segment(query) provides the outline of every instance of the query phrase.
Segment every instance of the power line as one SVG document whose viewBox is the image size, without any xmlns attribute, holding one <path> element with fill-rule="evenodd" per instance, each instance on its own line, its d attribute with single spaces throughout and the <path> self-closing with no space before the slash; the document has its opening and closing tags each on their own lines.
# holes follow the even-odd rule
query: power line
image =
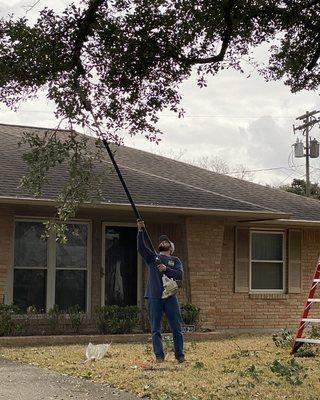
<svg viewBox="0 0 320 400">
<path fill-rule="evenodd" d="M 235 173 L 248 173 L 259 172 L 275 170 L 286 169 L 284 170 L 292 171 L 292 168 L 287 168 L 289 167 L 280 166 L 282 167 L 276 167 L 261 169 L 251 170 L 247 170 L 239 172 L 240 171 L 234 171 L 230 172 L 230 174 Z M 299 167 L 304 165 L 299 165 L 295 167 Z M 293 173 L 295 172 L 294 170 Z"/>
<path fill-rule="evenodd" d="M 277 119 L 292 119 L 296 117 L 292 116 L 281 116 L 273 115 L 268 114 L 268 115 L 251 116 L 237 115 L 184 115 L 183 118 L 226 118 L 245 119 L 256 119 L 264 117 L 271 117 Z M 161 117 L 166 117 L 173 118 L 177 116 L 173 115 L 162 114 Z"/>
<path fill-rule="evenodd" d="M 55 112 L 53 111 L 37 110 L 21 110 L 20 108 L 19 113 L 39 113 L 52 114 Z M 0 112 L 12 111 L 13 110 L 8 110 L 0 109 Z"/>
<path fill-rule="evenodd" d="M 280 182 L 279 185 L 280 187 L 283 183 L 284 185 L 284 182 L 293 176 L 293 175 L 298 174 L 298 177 L 303 177 L 304 175 L 305 174 L 297 173 L 297 171 L 294 171 L 288 175 L 287 176 L 287 177 Z"/>
<path fill-rule="evenodd" d="M 184 115 L 183 118 L 223 118 L 244 119 L 257 119 L 263 117 L 271 117 L 277 119 L 291 119 L 295 118 L 294 116 L 290 116 L 266 115 L 251 116 L 239 115 L 221 115 L 217 114 L 215 115 Z M 19 110 L 19 112 L 24 113 L 40 113 L 51 114 L 55 111 L 35 110 Z M 177 116 L 178 115 L 160 114 L 161 117 L 172 118 L 176 118 Z M 9 110 L 0 109 L 1 112 L 7 111 L 11 111 Z"/>
</svg>

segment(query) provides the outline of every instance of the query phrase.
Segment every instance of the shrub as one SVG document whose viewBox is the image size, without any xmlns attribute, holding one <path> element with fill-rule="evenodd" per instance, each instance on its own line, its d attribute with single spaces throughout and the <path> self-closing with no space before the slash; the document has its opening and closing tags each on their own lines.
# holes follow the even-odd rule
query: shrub
<svg viewBox="0 0 320 400">
<path fill-rule="evenodd" d="M 200 309 L 200 308 L 191 303 L 181 304 L 181 308 L 182 318 L 183 320 L 186 325 L 197 325 L 199 321 Z"/>
<path fill-rule="evenodd" d="M 199 322 L 200 308 L 190 303 L 186 303 L 181 305 L 181 313 L 184 325 L 193 325 L 197 326 L 198 322 Z M 168 332 L 170 331 L 170 327 L 166 315 L 163 316 L 162 325 L 162 331 L 164 332 Z"/>
<path fill-rule="evenodd" d="M 16 324 L 14 328 L 14 333 L 19 336 L 25 335 L 26 333 L 26 324 L 24 323 L 18 323 L 20 324 Z"/>
<path fill-rule="evenodd" d="M 55 304 L 52 308 L 49 309 L 48 314 L 48 321 L 52 332 L 56 332 L 58 325 L 59 313 L 59 309 L 58 305 Z"/>
<path fill-rule="evenodd" d="M 70 307 L 69 306 L 68 313 L 70 318 L 71 324 L 72 327 L 75 333 L 78 333 L 82 324 L 84 317 L 85 314 L 84 313 L 81 309 L 79 305 L 78 304 Z"/>
<path fill-rule="evenodd" d="M 99 332 L 104 334 L 107 333 L 112 334 L 131 333 L 133 329 L 138 327 L 140 310 L 137 306 L 124 306 L 110 305 L 96 308 L 96 321 L 97 327 Z"/>
<path fill-rule="evenodd" d="M 34 306 L 31 306 L 27 307 L 26 311 L 27 315 L 33 315 L 37 314 L 37 308 Z"/>
<path fill-rule="evenodd" d="M 9 336 L 14 334 L 15 330 L 15 325 L 13 319 L 12 320 L 13 315 L 19 313 L 20 311 L 19 307 L 12 305 L 0 304 L 0 336 Z"/>
</svg>

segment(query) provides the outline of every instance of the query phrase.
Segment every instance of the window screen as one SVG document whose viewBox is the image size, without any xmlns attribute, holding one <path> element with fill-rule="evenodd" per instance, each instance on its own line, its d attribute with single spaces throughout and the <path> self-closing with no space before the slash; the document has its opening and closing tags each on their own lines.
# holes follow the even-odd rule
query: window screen
<svg viewBox="0 0 320 400">
<path fill-rule="evenodd" d="M 283 233 L 255 232 L 251 232 L 251 290 L 283 290 L 284 286 L 283 278 L 284 266 L 283 243 Z"/>
<path fill-rule="evenodd" d="M 58 306 L 59 310 L 68 311 L 68 308 L 75 305 L 79 305 L 83 312 L 86 308 L 87 268 L 87 253 L 88 227 L 84 224 L 67 224 L 67 243 L 63 244 L 57 243 L 56 248 L 56 277 L 55 298 L 55 302 Z"/>
<path fill-rule="evenodd" d="M 30 306 L 35 306 L 38 311 L 43 312 L 46 310 L 46 297 L 47 275 L 47 241 L 41 237 L 44 233 L 44 225 L 40 222 L 18 221 L 15 224 L 14 251 L 14 267 L 13 290 L 13 303 L 19 306 L 22 310 L 26 310 Z"/>
</svg>

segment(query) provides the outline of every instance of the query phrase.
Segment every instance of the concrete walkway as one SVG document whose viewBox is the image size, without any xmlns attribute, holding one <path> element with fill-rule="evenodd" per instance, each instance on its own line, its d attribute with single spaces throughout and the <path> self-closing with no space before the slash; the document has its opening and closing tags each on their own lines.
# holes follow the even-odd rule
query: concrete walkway
<svg viewBox="0 0 320 400">
<path fill-rule="evenodd" d="M 94 400 L 98 399 L 111 400 L 137 400 L 137 397 L 122 391 L 111 388 L 106 385 L 95 384 L 79 378 L 71 377 L 55 372 L 29 365 L 11 361 L 0 358 L 0 400 L 7 400 Z"/>
</svg>

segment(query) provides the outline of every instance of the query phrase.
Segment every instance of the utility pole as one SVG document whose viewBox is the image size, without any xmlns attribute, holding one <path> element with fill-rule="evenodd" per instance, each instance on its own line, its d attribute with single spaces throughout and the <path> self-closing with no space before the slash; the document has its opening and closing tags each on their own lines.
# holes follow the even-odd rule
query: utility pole
<svg viewBox="0 0 320 400">
<path fill-rule="evenodd" d="M 305 130 L 306 144 L 306 196 L 309 197 L 310 197 L 310 152 L 309 133 L 309 112 L 306 112 L 305 116 L 306 126 Z"/>
<path fill-rule="evenodd" d="M 314 125 L 320 122 L 320 118 L 315 117 L 320 111 L 315 110 L 311 112 L 307 112 L 303 115 L 296 118 L 298 120 L 302 120 L 303 124 L 297 127 L 293 126 L 294 134 L 298 130 L 303 130 L 303 134 L 305 135 L 305 152 L 306 162 L 306 196 L 310 198 L 310 139 L 309 135 L 310 131 Z M 315 158 L 319 156 L 312 156 L 311 154 L 311 158 Z"/>
</svg>

